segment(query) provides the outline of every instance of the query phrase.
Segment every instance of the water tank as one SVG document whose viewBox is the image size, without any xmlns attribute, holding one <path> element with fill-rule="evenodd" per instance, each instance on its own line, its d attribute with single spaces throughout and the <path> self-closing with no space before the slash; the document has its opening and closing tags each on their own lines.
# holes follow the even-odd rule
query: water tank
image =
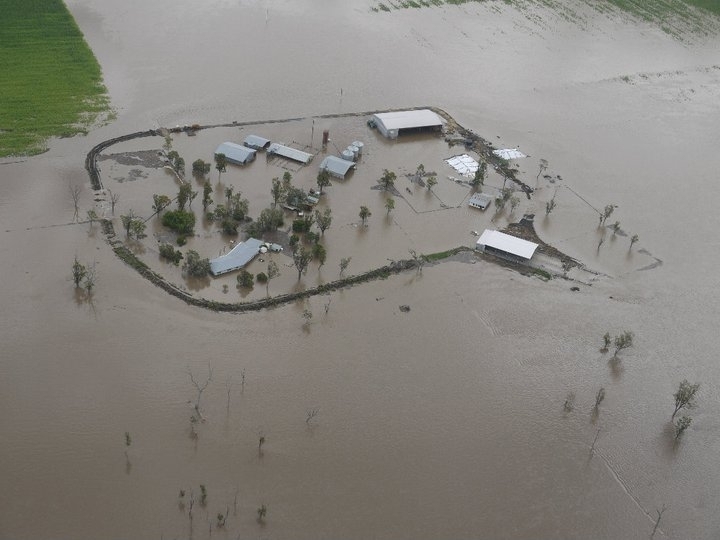
<svg viewBox="0 0 720 540">
<path fill-rule="evenodd" d="M 359 141 L 354 141 L 351 146 L 354 146 L 358 148 L 358 155 L 361 156 L 363 152 L 364 144 L 363 142 Z"/>
<path fill-rule="evenodd" d="M 349 161 L 353 161 L 354 160 L 354 156 L 353 152 L 348 149 L 342 151 L 341 155 L 342 159 Z"/>
<path fill-rule="evenodd" d="M 357 161 L 359 153 L 359 149 L 355 146 L 351 145 L 346 149 L 351 152 L 352 152 L 353 156 L 353 161 Z"/>
</svg>

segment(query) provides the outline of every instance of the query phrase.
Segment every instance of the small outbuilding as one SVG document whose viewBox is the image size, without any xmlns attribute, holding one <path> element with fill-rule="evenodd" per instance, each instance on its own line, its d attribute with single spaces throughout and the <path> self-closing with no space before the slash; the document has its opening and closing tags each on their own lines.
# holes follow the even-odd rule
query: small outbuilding
<svg viewBox="0 0 720 540">
<path fill-rule="evenodd" d="M 489 195 L 482 193 L 474 193 L 468 201 L 468 206 L 479 209 L 484 211 L 492 203 L 492 199 Z"/>
<path fill-rule="evenodd" d="M 313 155 L 294 148 L 276 143 L 272 143 L 267 150 L 268 155 L 277 155 L 304 164 L 308 163 L 313 159 Z"/>
<path fill-rule="evenodd" d="M 355 163 L 335 156 L 327 156 L 320 165 L 320 170 L 327 170 L 330 175 L 339 179 L 345 179 L 345 177 L 349 171 L 355 169 Z"/>
<path fill-rule="evenodd" d="M 213 276 L 218 276 L 232 271 L 241 269 L 252 261 L 259 252 L 261 247 L 265 242 L 254 238 L 250 238 L 240 243 L 227 253 L 210 261 L 210 271 Z"/>
<path fill-rule="evenodd" d="M 256 150 L 249 148 L 245 146 L 230 142 L 224 142 L 215 149 L 215 154 L 219 154 L 221 153 L 225 155 L 228 163 L 231 163 L 243 165 L 252 162 L 256 156 Z"/>
<path fill-rule="evenodd" d="M 384 136 L 395 140 L 398 136 L 406 134 L 431 131 L 436 132 L 442 130 L 443 122 L 440 116 L 434 112 L 428 109 L 420 109 L 416 110 L 398 111 L 374 114 L 370 120 L 370 124 L 377 128 Z"/>
<path fill-rule="evenodd" d="M 266 150 L 270 146 L 271 142 L 270 140 L 256 135 L 251 134 L 246 137 L 243 144 L 247 147 L 256 150 Z"/>
<path fill-rule="evenodd" d="M 487 228 L 476 242 L 476 249 L 480 251 L 490 253 L 501 257 L 519 262 L 529 262 L 538 246 L 538 244 L 519 238 L 494 230 L 487 230 Z"/>
</svg>

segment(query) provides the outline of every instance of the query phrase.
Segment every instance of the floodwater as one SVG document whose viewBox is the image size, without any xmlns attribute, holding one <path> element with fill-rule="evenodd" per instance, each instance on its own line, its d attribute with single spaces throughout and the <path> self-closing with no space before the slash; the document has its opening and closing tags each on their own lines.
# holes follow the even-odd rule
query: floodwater
<svg viewBox="0 0 720 540">
<path fill-rule="evenodd" d="M 720 529 L 717 336 L 718 272 L 717 229 L 720 55 L 717 36 L 676 41 L 656 28 L 583 8 L 583 24 L 548 11 L 519 11 L 494 4 L 371 13 L 369 3 L 294 1 L 126 2 L 73 0 L 68 3 L 102 65 L 118 119 L 85 137 L 53 141 L 46 155 L 0 165 L 0 216 L 3 246 L 0 390 L 2 409 L 0 538 L 63 538 L 648 538 L 658 509 L 666 508 L 655 538 L 716 538 Z M 97 227 L 71 225 L 73 210 L 67 184 L 83 182 L 81 213 L 96 204 L 83 167 L 85 153 L 100 140 L 142 129 L 186 124 L 289 118 L 432 104 L 499 146 L 518 147 L 530 157 L 518 163 L 526 181 L 534 186 L 539 158 L 547 159 L 553 182 L 540 177 L 538 194 L 520 208 L 537 213 L 538 234 L 598 273 L 575 293 L 569 280 L 541 281 L 486 262 L 450 262 L 335 293 L 326 315 L 327 296 L 254 314 L 218 314 L 188 306 L 148 283 L 114 256 Z M 343 187 L 362 197 L 359 181 L 372 182 L 361 168 L 352 185 L 331 187 L 332 210 L 347 214 L 326 233 L 332 247 L 325 280 L 334 278 L 343 246 L 359 253 L 348 270 L 359 271 L 363 257 L 406 256 L 408 247 L 430 252 L 474 241 L 469 230 L 488 227 L 490 217 L 464 210 L 431 212 L 426 221 L 398 205 L 392 225 L 386 224 L 378 191 L 364 191 L 376 206 L 364 239 L 352 225 L 358 201 L 343 201 Z M 677 445 L 671 435 L 672 392 L 683 378 L 702 383 L 692 425 Z M 172 180 L 153 171 L 131 183 L 118 183 L 108 161 L 103 161 L 103 180 L 124 190 L 120 205 L 147 204 L 150 180 L 167 187 Z M 98 281 L 92 302 L 74 292 L 69 273 L 73 256 L 96 263 Z M 637 340 L 617 364 L 598 351 L 602 334 L 633 330 Z M 625 236 L 609 234 L 598 251 L 597 214 L 592 210 L 613 202 Z M 190 423 L 196 393 L 189 372 L 202 384 L 211 366 L 212 380 L 200 398 L 204 422 Z M 176 144 L 208 150 L 225 134 L 209 131 Z M 388 154 L 415 148 L 400 166 L 409 169 L 419 161 L 413 141 L 383 148 Z M 562 405 L 569 391 L 576 394 L 574 411 L 565 414 Z M 554 195 L 559 207 L 544 220 L 544 203 Z M 591 409 L 600 387 L 607 392 L 596 416 Z M 425 166 L 441 171 L 439 149 Z M 217 284 L 197 292 L 224 298 Z M 215 515 L 228 511 L 226 526 L 218 530 Z M 314 284 L 319 272 L 312 266 L 303 282 Z M 256 509 L 267 505 L 265 523 L 258 523 Z M 195 499 L 192 523 L 187 514 L 191 490 Z M 207 505 L 200 505 L 200 484 L 207 487 Z M 314 312 L 311 324 L 303 325 L 302 310 Z M 630 253 L 628 236 L 641 238 Z"/>
</svg>

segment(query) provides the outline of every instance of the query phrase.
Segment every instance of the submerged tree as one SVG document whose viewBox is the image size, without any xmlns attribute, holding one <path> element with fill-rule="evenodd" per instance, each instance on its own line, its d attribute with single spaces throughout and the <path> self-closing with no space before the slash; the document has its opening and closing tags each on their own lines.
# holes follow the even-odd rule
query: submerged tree
<svg viewBox="0 0 720 540">
<path fill-rule="evenodd" d="M 226 172 L 227 163 L 227 159 L 225 154 L 221 153 L 218 153 L 214 155 L 215 167 L 218 172 L 218 183 L 220 180 L 222 172 Z"/>
<path fill-rule="evenodd" d="M 214 202 L 210 196 L 213 192 L 213 188 L 208 180 L 206 180 L 203 185 L 203 197 L 202 202 L 204 211 L 207 212 L 207 208 Z"/>
<path fill-rule="evenodd" d="M 273 198 L 273 203 L 275 207 L 281 201 L 283 197 L 284 191 L 283 185 L 279 179 L 276 177 L 272 179 L 271 194 Z"/>
<path fill-rule="evenodd" d="M 634 341 L 634 333 L 631 331 L 626 331 L 621 334 L 615 337 L 614 342 L 615 349 L 614 356 L 615 358 L 619 352 L 632 346 Z"/>
<path fill-rule="evenodd" d="M 84 265 L 79 262 L 76 255 L 72 267 L 72 279 L 74 284 L 76 288 L 79 288 L 83 280 L 87 274 L 87 269 Z"/>
<path fill-rule="evenodd" d="M 330 178 L 330 172 L 326 169 L 321 169 L 316 179 L 317 184 L 319 188 L 320 194 L 322 194 L 324 187 L 327 187 L 331 185 Z"/>
<path fill-rule="evenodd" d="M 152 207 L 156 214 L 160 215 L 159 214 L 166 208 L 171 204 L 171 200 L 168 196 L 164 195 L 153 194 L 153 205 Z"/>
<path fill-rule="evenodd" d="M 115 207 L 119 200 L 120 199 L 119 194 L 115 193 L 108 189 L 108 192 L 110 196 L 111 212 L 114 216 Z"/>
<path fill-rule="evenodd" d="M 315 220 L 321 232 L 321 235 L 324 235 L 325 230 L 329 228 L 332 222 L 332 213 L 330 208 L 325 208 L 322 213 L 319 210 L 315 211 Z"/>
<path fill-rule="evenodd" d="M 367 206 L 361 206 L 360 209 L 359 216 L 361 219 L 363 225 L 365 225 L 367 220 L 372 214 L 368 208 Z"/>
<path fill-rule="evenodd" d="M 546 216 L 550 214 L 554 210 L 557 205 L 556 204 L 554 196 L 550 201 L 546 202 Z"/>
<path fill-rule="evenodd" d="M 437 184 L 437 180 L 435 175 L 431 175 L 426 182 L 427 189 L 432 192 L 433 187 Z"/>
<path fill-rule="evenodd" d="M 211 170 L 211 164 L 205 162 L 201 159 L 198 159 L 193 162 L 192 167 L 192 172 L 193 176 L 199 180 L 204 178 L 206 174 Z"/>
<path fill-rule="evenodd" d="M 635 234 L 631 236 L 630 241 L 630 247 L 629 249 L 631 250 L 634 244 L 634 243 L 638 242 L 639 238 L 640 237 L 636 234 Z"/>
<path fill-rule="evenodd" d="M 339 264 L 340 270 L 340 276 L 342 276 L 349 265 L 351 261 L 352 257 L 348 257 L 346 258 L 342 258 Z"/>
<path fill-rule="evenodd" d="M 692 420 L 690 416 L 682 416 L 676 421 L 674 425 L 675 431 L 675 439 L 677 440 L 691 424 Z"/>
<path fill-rule="evenodd" d="M 479 164 L 478 168 L 475 172 L 473 179 L 471 182 L 472 187 L 480 191 L 482 190 L 482 187 L 486 178 L 487 163 L 483 161 Z"/>
<path fill-rule="evenodd" d="M 293 252 L 293 264 L 298 272 L 298 281 L 300 281 L 301 277 L 307 270 L 309 264 L 313 257 L 311 250 L 306 250 L 303 246 Z"/>
<path fill-rule="evenodd" d="M 386 191 L 393 187 L 396 179 L 396 174 L 388 169 L 384 169 L 382 177 L 381 176 L 380 182 L 383 186 Z"/>
<path fill-rule="evenodd" d="M 699 388 L 700 384 L 690 384 L 686 378 L 679 385 L 677 392 L 674 394 L 675 404 L 674 411 L 671 418 L 674 418 L 679 411 L 684 408 L 693 408 L 695 404 L 694 403 L 695 396 Z"/>
<path fill-rule="evenodd" d="M 69 184 L 68 187 L 71 198 L 74 206 L 74 210 L 73 221 L 77 221 L 79 218 L 79 202 L 80 194 L 82 190 L 82 185 L 74 184 Z"/>
<path fill-rule="evenodd" d="M 543 159 L 539 159 L 539 170 L 536 177 L 536 188 L 540 180 L 539 179 L 540 175 L 544 173 L 547 169 L 548 168 L 548 164 L 547 160 Z"/>
<path fill-rule="evenodd" d="M 395 207 L 395 201 L 392 197 L 388 197 L 385 202 L 385 207 L 387 212 L 387 216 Z"/>
<path fill-rule="evenodd" d="M 319 268 L 325 264 L 327 257 L 327 253 L 326 249 L 323 245 L 319 243 L 315 243 L 312 247 L 312 254 L 313 260 L 317 260 L 319 264 Z"/>
<path fill-rule="evenodd" d="M 186 274 L 192 277 L 200 277 L 198 278 L 206 277 L 210 272 L 210 263 L 208 258 L 201 258 L 197 251 L 192 250 L 188 250 L 185 257 L 185 261 L 182 267 Z"/>
<path fill-rule="evenodd" d="M 266 287 L 266 293 L 269 297 L 269 287 L 270 281 L 280 276 L 279 268 L 276 262 L 272 260 L 268 262 L 266 278 L 267 276 Z"/>
<path fill-rule="evenodd" d="M 606 221 L 614 211 L 615 207 L 614 204 L 610 204 L 606 205 L 603 211 L 600 215 L 600 226 L 604 225 Z"/>
</svg>

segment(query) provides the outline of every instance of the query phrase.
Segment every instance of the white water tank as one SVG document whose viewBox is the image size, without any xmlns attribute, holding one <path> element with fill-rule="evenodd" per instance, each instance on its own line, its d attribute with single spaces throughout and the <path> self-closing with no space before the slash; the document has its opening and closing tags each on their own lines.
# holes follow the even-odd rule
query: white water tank
<svg viewBox="0 0 720 540">
<path fill-rule="evenodd" d="M 352 151 L 348 149 L 342 151 L 341 155 L 342 159 L 349 161 L 354 161 L 354 155 Z"/>
</svg>

